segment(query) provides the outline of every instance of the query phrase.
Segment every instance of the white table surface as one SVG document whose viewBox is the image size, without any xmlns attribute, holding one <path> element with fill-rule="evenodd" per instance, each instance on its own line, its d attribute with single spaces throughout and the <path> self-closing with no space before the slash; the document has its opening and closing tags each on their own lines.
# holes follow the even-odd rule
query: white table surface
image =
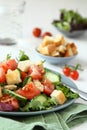
<svg viewBox="0 0 87 130">
<path fill-rule="evenodd" d="M 22 50 L 26 52 L 26 54 L 28 54 L 31 60 L 35 62 L 40 61 L 38 60 L 42 60 L 41 58 L 36 55 L 35 50 L 34 50 L 37 45 L 40 45 L 38 44 L 42 41 L 41 40 L 33 37 L 32 38 L 28 39 L 30 38 L 26 39 L 21 39 L 20 42 L 19 41 L 16 45 L 10 46 L 2 46 L 1 44 L 0 49 L 0 59 L 2 60 L 6 57 L 6 53 L 7 55 L 8 53 L 12 55 L 12 57 L 17 57 L 19 53 L 19 50 Z M 67 64 L 71 64 L 76 65 L 74 64 L 79 63 L 81 64 L 83 69 L 85 70 L 83 71 L 78 72 L 80 73 L 80 75 L 79 79 L 75 81 L 73 80 L 71 81 L 75 82 L 75 83 L 80 90 L 87 92 L 87 57 L 86 59 L 87 53 L 87 45 L 85 41 L 83 39 L 83 42 L 79 41 L 81 40 L 76 40 L 76 43 L 78 48 L 78 52 L 79 52 L 77 57 L 71 62 Z M 55 71 L 59 72 L 63 74 L 62 71 L 62 67 L 59 65 L 53 65 L 49 63 L 46 62 L 44 65 L 49 68 Z M 77 130 L 78 127 L 79 129 L 80 130 L 86 130 L 87 126 L 87 122 L 81 124 L 80 125 L 73 128 L 71 129 L 73 130 Z M 87 101 L 81 100 L 83 99 L 78 99 L 77 102 L 86 103 L 87 105 Z"/>
<path fill-rule="evenodd" d="M 58 12 L 57 11 L 62 8 L 73 9 L 78 9 L 81 14 L 85 16 L 87 16 L 86 12 L 87 10 L 87 1 L 85 0 L 79 0 L 79 2 L 75 0 L 60 0 L 62 1 L 54 0 L 43 0 L 45 1 L 37 0 L 25 0 L 26 2 L 25 14 L 23 16 L 22 21 L 21 23 L 23 28 L 22 32 L 23 34 L 21 38 L 19 39 L 17 39 L 17 44 L 12 46 L 8 46 L 0 45 L 0 61 L 4 59 L 5 58 L 7 53 L 10 53 L 14 57 L 18 56 L 19 50 L 24 50 L 29 56 L 31 60 L 36 61 L 41 60 L 36 54 L 34 49 L 37 46 L 41 43 L 41 39 L 33 37 L 32 32 L 33 27 L 34 27 L 38 26 L 42 28 L 43 32 L 46 31 L 51 31 L 54 36 L 57 34 L 61 34 L 51 25 L 51 23 L 53 19 L 58 17 Z M 78 55 L 74 60 L 67 64 L 77 65 L 75 64 L 80 63 L 84 71 L 80 71 L 80 76 L 78 80 L 74 81 L 78 88 L 83 91 L 87 92 L 87 31 L 82 37 L 76 38 L 71 38 L 65 37 L 68 41 L 73 42 L 77 45 L 78 51 Z M 45 65 L 47 67 L 51 69 L 59 72 L 62 73 L 62 67 L 59 65 L 53 65 L 46 62 Z M 76 129 L 82 130 L 86 130 L 87 128 L 87 122 L 86 122 L 82 124 L 71 129 L 74 130 L 78 130 Z M 78 102 L 85 103 L 87 104 L 87 101 L 85 101 L 80 99 L 76 101 Z M 2 1 L 4 0 L 0 0 L 0 2 Z M 39 7 L 38 5 L 39 3 Z"/>
</svg>

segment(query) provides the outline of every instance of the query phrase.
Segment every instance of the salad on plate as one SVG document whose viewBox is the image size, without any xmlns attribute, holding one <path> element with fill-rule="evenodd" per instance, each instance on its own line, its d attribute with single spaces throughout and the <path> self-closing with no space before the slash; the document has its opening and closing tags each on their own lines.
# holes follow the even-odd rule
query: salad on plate
<svg viewBox="0 0 87 130">
<path fill-rule="evenodd" d="M 55 106 L 59 106 L 65 104 L 68 100 L 77 98 L 80 96 L 76 93 L 72 92 L 68 86 L 64 83 L 61 80 L 61 75 L 60 73 L 56 73 L 44 67 L 44 62 L 42 61 L 36 62 L 38 63 L 33 63 L 30 59 L 28 55 L 26 55 L 24 51 L 21 50 L 18 57 L 14 59 L 15 58 L 12 58 L 10 54 L 7 54 L 6 59 L 1 62 L 0 63 L 0 111 L 3 112 L 26 112 L 39 111 L 52 109 Z"/>
</svg>

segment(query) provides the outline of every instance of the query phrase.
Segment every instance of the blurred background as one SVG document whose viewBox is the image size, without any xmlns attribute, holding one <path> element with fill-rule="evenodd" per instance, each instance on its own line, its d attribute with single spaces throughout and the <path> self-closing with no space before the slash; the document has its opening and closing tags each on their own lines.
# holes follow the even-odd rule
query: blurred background
<svg viewBox="0 0 87 130">
<path fill-rule="evenodd" d="M 0 59 L 4 59 L 2 58 L 5 57 L 8 52 L 12 53 L 14 56 L 17 55 L 20 49 L 26 51 L 33 60 L 41 59 L 37 56 L 36 58 L 36 54 L 34 48 L 39 45 L 42 41 L 42 38 L 37 38 L 33 36 L 32 31 L 35 27 L 38 27 L 42 29 L 42 33 L 47 31 L 51 32 L 55 37 L 56 34 L 60 34 L 60 32 L 52 25 L 52 21 L 55 19 L 59 19 L 60 9 L 64 9 L 62 8 L 69 10 L 69 9 L 74 10 L 79 12 L 82 16 L 87 18 L 87 0 L 0 0 L 0 45 L 1 43 L 0 49 L 0 54 L 1 52 Z M 87 60 L 84 59 L 86 59 L 87 49 L 87 30 L 85 34 L 82 37 L 74 38 L 67 37 L 67 41 L 73 42 L 76 44 L 79 51 L 79 54 L 75 60 L 70 63 L 72 64 L 81 63 L 83 67 L 83 68 L 87 68 Z M 9 38 L 16 39 L 18 44 L 16 44 L 13 46 L 4 46 L 2 46 L 1 42 L 3 41 L 1 39 L 5 39 L 3 38 Z M 83 85 L 83 81 L 82 83 L 81 87 L 83 90 L 83 87 L 87 90 L 85 86 L 87 85 Z M 51 69 L 52 68 L 54 67 L 49 64 L 46 64 L 47 67 L 48 65 Z M 59 71 L 61 69 L 55 66 L 55 68 L 54 69 Z M 81 83 L 82 82 L 79 83 L 78 81 L 79 87 Z M 87 70 L 83 72 L 87 72 Z M 86 78 L 87 76 L 83 76 Z M 85 79 L 80 80 L 82 81 Z M 34 56 L 35 58 L 35 59 L 33 58 Z M 66 40 L 66 35 L 65 38 Z M 6 40 L 7 43 L 7 39 Z"/>
<path fill-rule="evenodd" d="M 62 8 L 78 10 L 80 14 L 87 17 L 86 11 L 87 9 L 87 0 L 0 0 L 0 38 L 4 37 L 8 37 L 23 38 L 27 38 L 32 36 L 32 32 L 31 34 L 33 28 L 38 26 L 39 27 L 43 29 L 43 31 L 46 30 L 50 31 L 55 35 L 57 32 L 56 28 L 55 30 L 54 28 L 51 23 L 52 23 L 53 19 L 55 19 L 59 17 L 59 10 Z"/>
</svg>

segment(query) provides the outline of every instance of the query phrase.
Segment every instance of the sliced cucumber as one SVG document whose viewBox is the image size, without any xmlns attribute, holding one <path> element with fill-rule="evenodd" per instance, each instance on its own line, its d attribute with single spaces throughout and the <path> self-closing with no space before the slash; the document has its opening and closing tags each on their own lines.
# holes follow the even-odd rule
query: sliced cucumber
<svg viewBox="0 0 87 130">
<path fill-rule="evenodd" d="M 24 79 L 23 83 L 23 87 L 24 86 L 29 83 L 32 79 L 30 76 L 28 76 Z"/>
<path fill-rule="evenodd" d="M 3 89 L 3 93 L 8 94 L 14 97 L 20 101 L 26 102 L 25 101 L 28 99 L 18 94 L 13 91 L 7 89 Z"/>
<path fill-rule="evenodd" d="M 47 100 L 47 96 L 43 94 L 41 94 L 37 96 L 32 100 L 35 101 L 39 101 L 41 104 L 42 106 Z"/>
<path fill-rule="evenodd" d="M 60 82 L 61 78 L 60 74 L 56 74 L 56 73 L 51 71 L 47 69 L 46 68 L 45 75 L 44 77 L 49 79 L 52 83 L 55 83 Z"/>
</svg>

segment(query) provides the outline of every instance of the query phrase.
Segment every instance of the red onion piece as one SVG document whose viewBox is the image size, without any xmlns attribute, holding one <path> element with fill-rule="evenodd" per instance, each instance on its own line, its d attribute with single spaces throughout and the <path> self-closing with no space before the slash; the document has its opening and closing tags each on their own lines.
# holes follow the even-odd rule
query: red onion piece
<svg viewBox="0 0 87 130">
<path fill-rule="evenodd" d="M 9 112 L 14 110 L 13 106 L 9 104 L 2 102 L 0 102 L 0 111 L 9 111 Z"/>
</svg>

